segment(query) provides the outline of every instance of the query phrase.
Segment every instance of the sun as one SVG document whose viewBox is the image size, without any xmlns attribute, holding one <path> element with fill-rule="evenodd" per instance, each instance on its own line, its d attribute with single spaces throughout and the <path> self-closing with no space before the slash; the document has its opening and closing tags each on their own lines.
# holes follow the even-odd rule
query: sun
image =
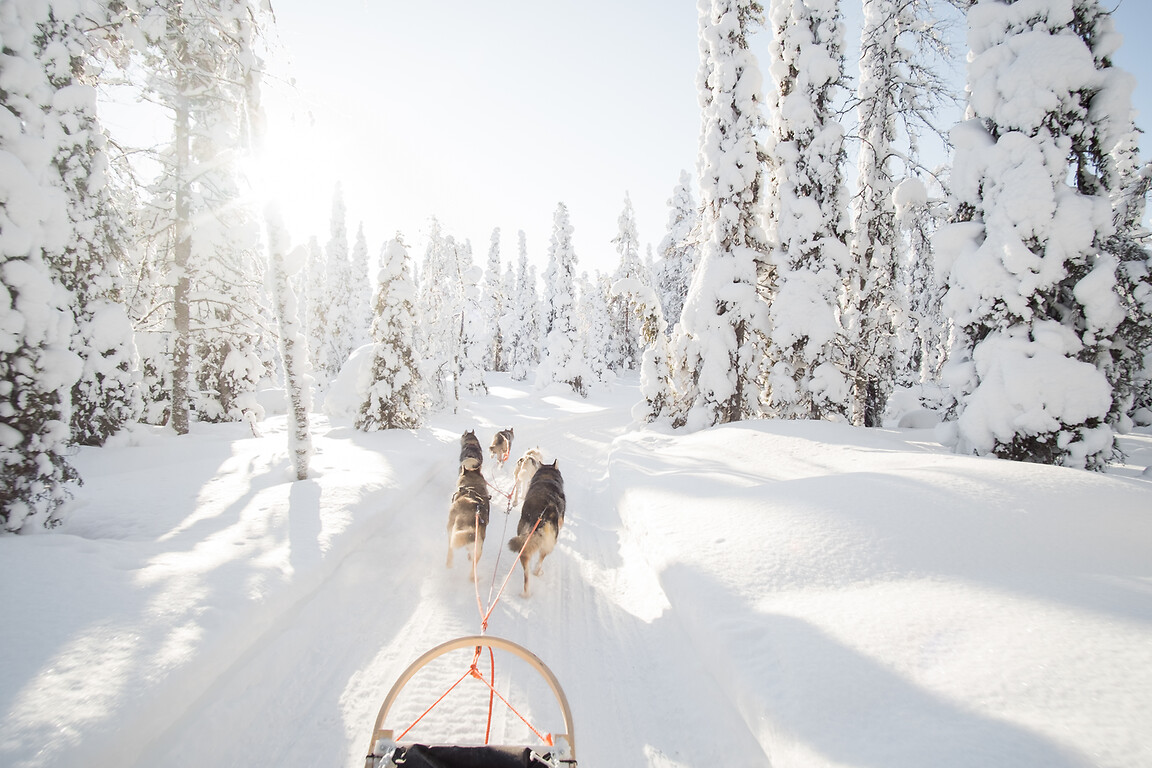
<svg viewBox="0 0 1152 768">
<path fill-rule="evenodd" d="M 334 155 L 339 145 L 338 137 L 326 135 L 297 99 L 272 92 L 262 105 L 260 124 L 255 126 L 252 150 L 241 165 L 254 203 L 262 210 L 269 205 L 275 205 L 281 212 L 294 244 L 299 244 L 310 236 L 328 232 L 333 193 L 338 180 Z"/>
</svg>

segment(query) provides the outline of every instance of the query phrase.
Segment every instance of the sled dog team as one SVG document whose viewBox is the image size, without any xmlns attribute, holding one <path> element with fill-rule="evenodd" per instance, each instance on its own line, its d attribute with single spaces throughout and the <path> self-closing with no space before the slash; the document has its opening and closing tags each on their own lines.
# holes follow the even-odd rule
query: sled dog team
<svg viewBox="0 0 1152 768">
<path fill-rule="evenodd" d="M 518 554 L 524 577 L 523 595 L 528 598 L 530 562 L 535 554 L 539 556 L 533 573 L 540 577 L 544 558 L 552 552 L 564 520 L 566 501 L 558 461 L 545 465 L 540 450 L 534 448 L 527 451 L 516 463 L 511 502 L 522 506 L 516 536 L 508 541 L 509 550 Z M 459 460 L 460 472 L 456 490 L 452 497 L 447 525 L 448 537 L 447 567 L 451 568 L 455 549 L 466 546 L 471 565 L 471 579 L 476 580 L 477 561 L 481 554 L 490 512 L 490 493 L 481 469 L 484 457 L 482 446 L 473 429 L 461 435 Z M 503 464 L 510 455 L 514 433 L 512 427 L 496 432 L 489 448 L 491 457 Z"/>
</svg>

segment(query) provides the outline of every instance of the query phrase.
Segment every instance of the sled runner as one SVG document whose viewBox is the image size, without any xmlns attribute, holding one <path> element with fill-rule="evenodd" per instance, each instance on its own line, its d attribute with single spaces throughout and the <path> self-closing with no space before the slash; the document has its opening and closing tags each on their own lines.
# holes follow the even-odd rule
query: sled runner
<svg viewBox="0 0 1152 768">
<path fill-rule="evenodd" d="M 364 768 L 530 768 L 576 768 L 572 715 L 566 698 L 554 674 L 539 658 L 517 643 L 493 636 L 472 635 L 445 642 L 426 652 L 406 668 L 386 695 L 375 722 Z M 566 733 L 561 734 L 539 734 L 542 744 L 534 746 L 483 745 L 469 746 L 412 743 L 403 741 L 406 731 L 395 738 L 393 729 L 383 727 L 388 713 L 405 686 L 419 670 L 447 652 L 474 647 L 476 652 L 470 669 L 457 684 L 469 675 L 484 681 L 477 668 L 482 649 L 487 648 L 491 656 L 493 649 L 511 652 L 529 664 L 547 683 L 561 710 Z M 485 681 L 494 694 L 490 681 Z"/>
</svg>

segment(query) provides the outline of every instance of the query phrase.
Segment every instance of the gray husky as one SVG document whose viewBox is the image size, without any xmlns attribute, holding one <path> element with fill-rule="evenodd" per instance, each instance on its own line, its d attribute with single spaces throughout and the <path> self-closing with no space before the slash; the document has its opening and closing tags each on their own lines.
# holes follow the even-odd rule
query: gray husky
<svg viewBox="0 0 1152 768">
<path fill-rule="evenodd" d="M 468 546 L 468 557 L 472 561 L 471 578 L 475 582 L 477 564 L 482 551 L 487 526 L 489 521 L 490 497 L 486 482 L 480 470 L 465 468 L 461 470 L 457 488 L 452 497 L 447 525 L 448 545 L 446 568 L 452 568 L 454 550 L 463 546 Z"/>
<path fill-rule="evenodd" d="M 462 434 L 460 441 L 460 458 L 459 458 L 461 469 L 469 469 L 478 470 L 481 468 L 483 460 L 483 450 L 474 430 L 470 430 Z"/>
<path fill-rule="evenodd" d="M 564 524 L 566 502 L 562 477 L 558 468 L 558 460 L 549 465 L 540 466 L 533 476 L 525 495 L 517 528 L 517 535 L 508 542 L 509 549 L 518 554 L 524 575 L 524 597 L 530 596 L 529 583 L 529 564 L 534 554 L 540 556 L 533 574 L 541 576 L 543 559 L 554 549 L 559 532 Z"/>
</svg>

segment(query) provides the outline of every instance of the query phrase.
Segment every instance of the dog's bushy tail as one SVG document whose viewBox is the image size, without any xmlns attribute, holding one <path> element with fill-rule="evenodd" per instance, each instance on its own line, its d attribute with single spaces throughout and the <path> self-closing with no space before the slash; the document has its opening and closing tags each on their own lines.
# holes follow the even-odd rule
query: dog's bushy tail
<svg viewBox="0 0 1152 768">
<path fill-rule="evenodd" d="M 525 542 L 530 534 L 520 534 L 509 540 L 508 545 L 509 550 L 515 553 L 519 554 L 522 548 L 524 548 Z"/>
</svg>

